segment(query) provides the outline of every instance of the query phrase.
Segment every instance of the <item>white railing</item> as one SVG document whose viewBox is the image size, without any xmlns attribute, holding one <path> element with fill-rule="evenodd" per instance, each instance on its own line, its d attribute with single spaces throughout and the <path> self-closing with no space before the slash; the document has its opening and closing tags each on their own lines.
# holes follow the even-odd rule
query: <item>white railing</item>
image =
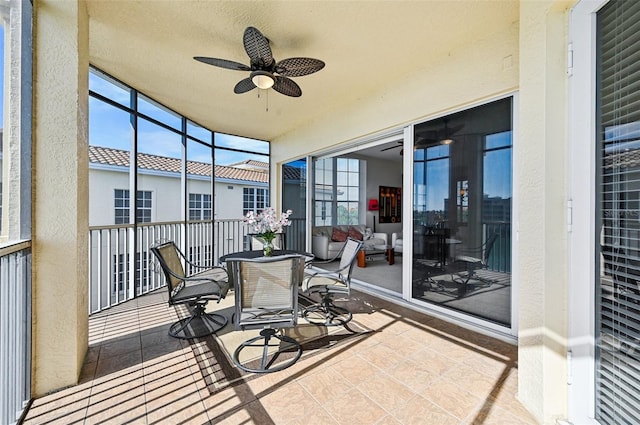
<svg viewBox="0 0 640 425">
<path fill-rule="evenodd" d="M 164 278 L 159 271 L 149 248 L 157 243 L 170 240 L 174 241 L 190 260 L 196 264 L 209 266 L 218 264 L 218 259 L 225 254 L 244 250 L 245 236 L 249 229 L 242 220 L 217 220 L 213 222 L 179 222 L 147 223 L 136 225 L 119 225 L 91 227 L 89 238 L 89 314 L 95 313 L 164 286 Z"/>
<path fill-rule="evenodd" d="M 229 219 L 210 222 L 169 222 L 145 223 L 137 225 L 118 225 L 90 227 L 89 242 L 89 314 L 93 314 L 164 286 L 165 281 L 149 248 L 157 243 L 170 240 L 174 241 L 191 262 L 195 264 L 208 266 L 219 265 L 218 260 L 221 256 L 246 249 L 246 235 L 251 232 L 249 226 L 240 219 Z M 287 236 L 287 248 L 300 250 L 304 250 L 304 219 L 292 220 L 292 225 L 286 228 Z M 193 272 L 187 269 L 187 273 Z"/>
<path fill-rule="evenodd" d="M 31 241 L 24 241 L 0 248 L 0 423 L 9 424 L 17 423 L 31 397 L 31 325 L 32 321 L 31 312 Z"/>
</svg>

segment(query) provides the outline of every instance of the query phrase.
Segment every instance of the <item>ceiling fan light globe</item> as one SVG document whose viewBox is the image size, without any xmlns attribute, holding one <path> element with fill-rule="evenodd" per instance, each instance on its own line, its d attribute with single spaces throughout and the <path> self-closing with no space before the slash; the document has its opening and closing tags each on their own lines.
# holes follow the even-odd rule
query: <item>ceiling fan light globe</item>
<svg viewBox="0 0 640 425">
<path fill-rule="evenodd" d="M 449 145 L 453 143 L 454 142 L 453 139 L 449 138 L 447 138 L 440 141 L 441 146 L 442 145 Z"/>
<path fill-rule="evenodd" d="M 270 88 L 274 85 L 275 81 L 274 77 L 269 73 L 265 71 L 254 71 L 251 75 L 251 80 L 255 86 L 261 89 L 265 89 L 265 90 Z"/>
</svg>

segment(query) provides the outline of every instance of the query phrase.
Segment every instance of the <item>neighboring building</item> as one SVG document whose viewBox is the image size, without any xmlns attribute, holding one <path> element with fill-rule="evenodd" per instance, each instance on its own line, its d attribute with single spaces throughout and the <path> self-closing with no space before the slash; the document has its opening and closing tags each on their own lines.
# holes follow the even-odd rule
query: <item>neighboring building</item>
<svg viewBox="0 0 640 425">
<path fill-rule="evenodd" d="M 211 185 L 211 164 L 187 160 L 187 184 L 189 199 L 185 213 L 190 221 L 218 219 L 239 219 L 250 210 L 258 212 L 268 205 L 269 200 L 268 175 L 269 164 L 260 161 L 250 160 L 226 166 L 215 165 L 214 201 L 212 218 Z M 129 180 L 129 151 L 97 146 L 89 146 L 89 226 L 99 226 L 129 223 Z M 138 157 L 138 189 L 138 222 L 165 222 L 181 220 L 183 215 L 181 205 L 174 200 L 180 199 L 181 187 L 181 170 L 182 164 L 180 159 L 140 153 Z"/>
</svg>

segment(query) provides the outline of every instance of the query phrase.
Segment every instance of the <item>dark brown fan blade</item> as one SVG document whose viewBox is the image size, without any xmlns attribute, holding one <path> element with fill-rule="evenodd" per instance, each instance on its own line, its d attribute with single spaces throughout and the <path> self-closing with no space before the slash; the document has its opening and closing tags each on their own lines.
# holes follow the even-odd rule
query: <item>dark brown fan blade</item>
<svg viewBox="0 0 640 425">
<path fill-rule="evenodd" d="M 249 91 L 257 87 L 255 85 L 252 81 L 251 78 L 247 78 L 238 82 L 234 88 L 234 93 L 239 94 L 241 94 Z"/>
<path fill-rule="evenodd" d="M 300 97 L 302 94 L 300 87 L 292 80 L 286 77 L 279 76 L 275 76 L 275 84 L 273 85 L 273 89 L 282 94 L 293 97 Z"/>
<path fill-rule="evenodd" d="M 301 57 L 291 58 L 285 59 L 277 63 L 276 68 L 276 72 L 282 76 L 291 77 L 296 77 L 308 75 L 316 72 L 324 68 L 325 64 L 323 61 L 317 59 Z"/>
<path fill-rule="evenodd" d="M 448 136 L 454 135 L 458 132 L 464 128 L 464 124 L 458 124 L 458 125 L 447 127 Z"/>
<path fill-rule="evenodd" d="M 211 65 L 227 69 L 243 71 L 250 71 L 251 69 L 249 66 L 236 62 L 228 60 L 216 58 L 204 57 L 197 56 L 193 59 Z"/>
<path fill-rule="evenodd" d="M 415 148 L 423 148 L 436 145 L 438 144 L 438 141 L 434 139 L 421 138 L 417 138 L 414 142 Z"/>
<path fill-rule="evenodd" d="M 268 40 L 260 31 L 253 27 L 248 27 L 244 33 L 243 39 L 244 47 L 251 61 L 252 65 L 257 65 L 261 67 L 268 67 L 272 65 L 274 61 Z"/>
</svg>

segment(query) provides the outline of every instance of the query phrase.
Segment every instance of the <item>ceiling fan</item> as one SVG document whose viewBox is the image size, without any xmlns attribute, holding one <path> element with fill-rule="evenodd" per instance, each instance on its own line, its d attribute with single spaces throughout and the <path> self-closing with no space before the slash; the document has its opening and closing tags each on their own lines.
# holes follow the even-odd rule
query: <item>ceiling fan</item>
<svg viewBox="0 0 640 425">
<path fill-rule="evenodd" d="M 272 88 L 282 94 L 293 97 L 300 97 L 302 92 L 298 84 L 289 78 L 308 75 L 323 69 L 326 63 L 317 59 L 301 57 L 295 57 L 276 62 L 272 54 L 268 39 L 257 29 L 249 26 L 244 32 L 243 40 L 244 48 L 250 60 L 250 66 L 230 60 L 216 58 L 197 56 L 193 58 L 201 62 L 222 68 L 241 71 L 250 71 L 250 76 L 238 82 L 234 88 L 236 94 L 245 93 L 257 87 L 263 89 Z"/>
<path fill-rule="evenodd" d="M 440 144 L 445 145 L 453 143 L 452 137 L 464 127 L 464 123 L 451 127 L 448 126 L 448 119 L 443 119 L 444 127 L 440 129 L 430 130 L 423 130 L 417 129 L 416 132 L 414 144 L 414 149 L 419 149 Z M 403 146 L 403 141 L 397 141 L 398 145 L 385 148 L 380 151 L 384 151 L 397 148 Z M 400 155 L 403 155 L 403 149 L 400 150 Z"/>
</svg>

